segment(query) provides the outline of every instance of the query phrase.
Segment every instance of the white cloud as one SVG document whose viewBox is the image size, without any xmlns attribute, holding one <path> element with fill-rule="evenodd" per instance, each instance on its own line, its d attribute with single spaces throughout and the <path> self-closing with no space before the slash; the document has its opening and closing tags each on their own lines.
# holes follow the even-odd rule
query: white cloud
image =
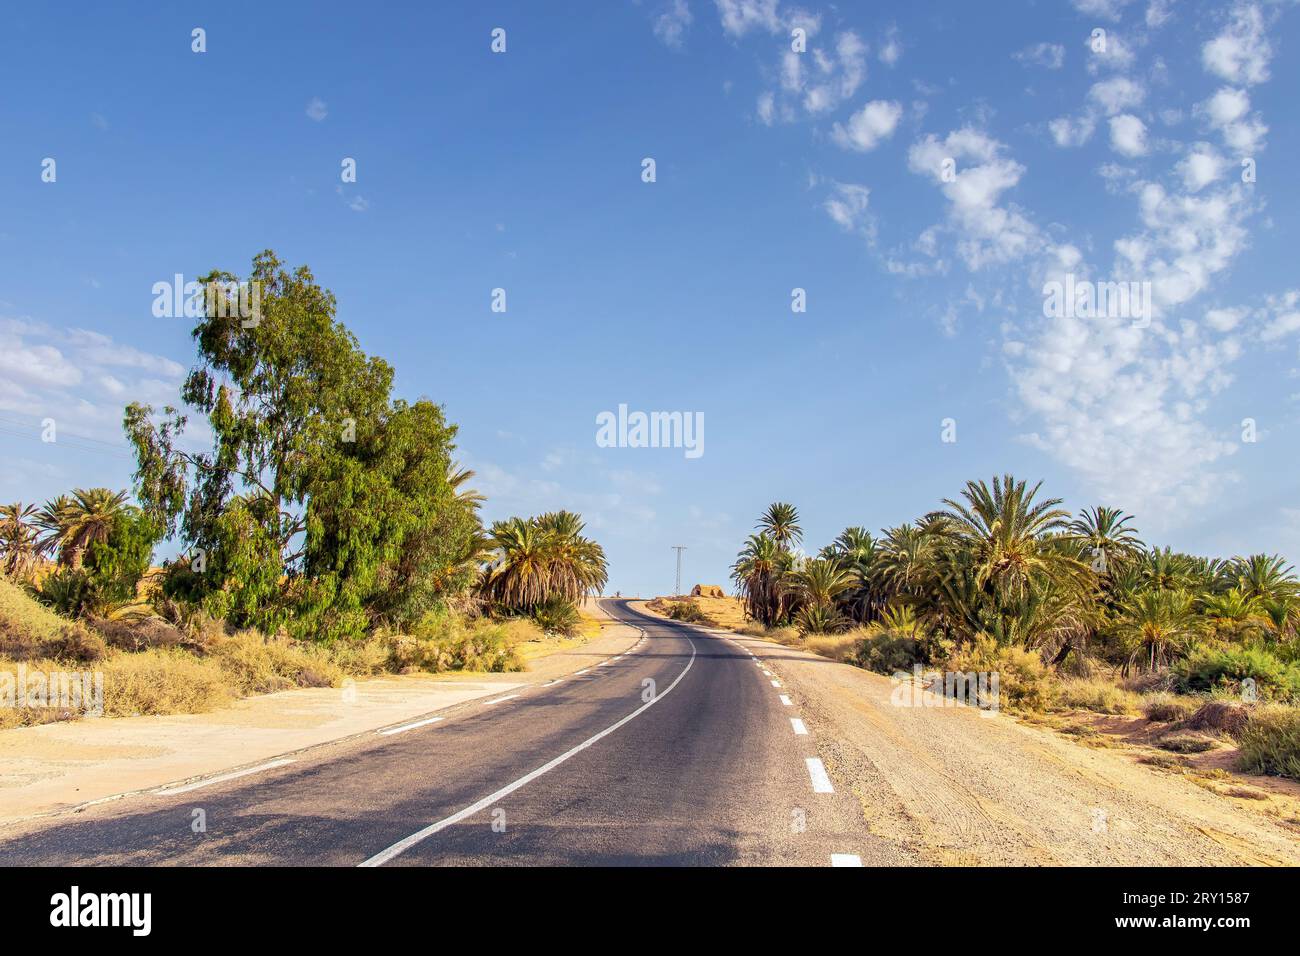
<svg viewBox="0 0 1300 956">
<path fill-rule="evenodd" d="M 833 186 L 834 191 L 824 202 L 823 207 L 832 220 L 846 231 L 860 231 L 872 237 L 875 233 L 868 212 L 870 190 L 865 185 L 835 182 Z"/>
<path fill-rule="evenodd" d="M 873 150 L 883 141 L 892 136 L 903 113 L 901 105 L 894 101 L 875 100 L 868 103 L 859 111 L 851 116 L 846 124 L 835 123 L 832 129 L 832 139 L 842 147 L 863 152 Z"/>
<path fill-rule="evenodd" d="M 1133 0 L 1070 0 L 1077 11 L 1086 15 L 1098 17 L 1111 21 L 1119 20 L 1123 9 Z"/>
<path fill-rule="evenodd" d="M 1248 309 L 1240 307 L 1233 308 L 1218 308 L 1208 310 L 1205 315 L 1205 321 L 1215 330 L 1221 332 L 1228 332 L 1238 327 L 1241 322 L 1249 313 Z"/>
<path fill-rule="evenodd" d="M 1131 68 L 1136 60 L 1135 52 L 1128 42 L 1115 29 L 1107 29 L 1104 47 L 1099 50 L 1093 49 L 1093 40 L 1091 35 L 1084 38 L 1086 70 L 1094 76 L 1104 70 L 1123 72 Z"/>
<path fill-rule="evenodd" d="M 313 97 L 307 105 L 305 112 L 308 117 L 317 122 L 323 121 L 328 115 L 328 110 L 324 101 L 318 97 Z"/>
<path fill-rule="evenodd" d="M 1089 91 L 1089 98 L 1099 106 L 1108 117 L 1140 105 L 1145 98 L 1145 91 L 1141 85 L 1125 77 L 1119 76 L 1094 84 Z"/>
<path fill-rule="evenodd" d="M 715 0 L 724 32 L 736 37 L 742 36 L 755 29 L 759 29 L 774 33 L 781 29 L 781 23 L 777 15 L 777 0 Z"/>
<path fill-rule="evenodd" d="M 653 29 L 656 36 L 666 45 L 673 48 L 681 48 L 685 32 L 694 20 L 686 0 L 670 0 L 669 4 L 655 19 Z"/>
<path fill-rule="evenodd" d="M 887 32 L 885 39 L 878 49 L 878 59 L 887 66 L 893 67 L 902 56 L 903 48 L 899 40 L 897 27 L 891 26 Z"/>
<path fill-rule="evenodd" d="M 1075 119 L 1068 117 L 1060 117 L 1049 122 L 1048 127 L 1057 146 L 1064 147 L 1075 147 L 1083 145 L 1090 139 L 1095 129 L 1095 118 L 1090 114 L 1085 114 Z"/>
<path fill-rule="evenodd" d="M 1228 166 L 1227 161 L 1208 144 L 1200 143 L 1175 168 L 1183 180 L 1185 188 L 1190 192 L 1197 192 L 1223 176 Z"/>
<path fill-rule="evenodd" d="M 1232 83 L 1250 85 L 1266 81 L 1269 77 L 1269 64 L 1272 54 L 1271 46 L 1266 36 L 1264 18 L 1259 6 L 1252 3 L 1237 3 L 1231 11 L 1231 18 L 1224 31 L 1202 46 L 1202 63 L 1207 70 Z"/>
<path fill-rule="evenodd" d="M 1059 69 L 1063 66 L 1065 57 L 1065 48 L 1062 44 L 1045 42 L 1041 42 L 1025 48 L 1013 54 L 1013 58 L 1024 65 L 1034 65 L 1054 70 Z"/>
<path fill-rule="evenodd" d="M 1228 87 L 1223 87 L 1196 108 L 1197 114 L 1205 119 L 1211 127 L 1220 133 L 1226 146 L 1238 154 L 1252 154 L 1264 148 L 1264 141 L 1268 128 L 1257 113 L 1251 117 L 1249 95 L 1245 90 Z"/>
<path fill-rule="evenodd" d="M 0 318 L 0 412 L 14 413 L 36 424 L 46 417 L 54 419 L 59 432 L 114 443 L 120 436 L 124 405 L 135 399 L 156 406 L 177 403 L 185 369 L 173 360 L 120 343 L 103 334 L 80 329 L 58 329 L 28 320 Z M 124 439 L 121 454 L 127 454 Z"/>
<path fill-rule="evenodd" d="M 1260 336 L 1265 341 L 1273 341 L 1300 331 L 1300 311 L 1290 311 L 1278 315 L 1274 318 L 1262 329 Z"/>
<path fill-rule="evenodd" d="M 1039 230 L 1016 207 L 1000 205 L 1001 194 L 1017 184 L 1025 171 L 1025 167 L 1004 155 L 1005 145 L 970 126 L 950 132 L 942 141 L 931 134 L 909 149 L 908 164 L 913 173 L 932 176 L 950 203 L 947 221 L 942 230 L 955 235 L 957 252 L 970 270 L 976 271 L 990 265 L 1018 260 L 1041 247 L 1043 241 Z M 930 227 L 918 243 L 918 248 L 937 256 L 938 227 Z"/>
<path fill-rule="evenodd" d="M 1175 0 L 1150 0 L 1145 15 L 1145 23 L 1149 28 L 1156 29 L 1162 26 L 1173 17 L 1172 8 Z"/>
<path fill-rule="evenodd" d="M 1127 157 L 1133 157 L 1145 155 L 1147 151 L 1146 132 L 1145 124 L 1137 117 L 1129 113 L 1110 118 L 1111 145 L 1115 151 Z"/>
<path fill-rule="evenodd" d="M 782 87 L 787 93 L 795 95 L 802 91 L 803 95 L 801 104 L 806 112 L 813 115 L 829 112 L 854 95 L 867 75 L 867 47 L 854 31 L 844 31 L 835 36 L 833 49 L 828 52 L 825 48 L 811 47 L 804 55 L 786 51 L 783 57 Z M 811 61 L 812 68 L 804 71 L 802 63 L 807 60 Z"/>
</svg>

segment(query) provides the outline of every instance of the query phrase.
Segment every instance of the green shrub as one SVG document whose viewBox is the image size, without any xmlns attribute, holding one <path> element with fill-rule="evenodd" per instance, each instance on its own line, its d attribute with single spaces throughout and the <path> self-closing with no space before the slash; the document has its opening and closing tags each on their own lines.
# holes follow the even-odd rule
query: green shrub
<svg viewBox="0 0 1300 956">
<path fill-rule="evenodd" d="M 854 652 L 854 658 L 858 666 L 881 674 L 892 674 L 899 671 L 910 672 L 915 664 L 925 665 L 930 662 L 927 643 L 915 635 L 888 630 L 865 630 L 865 635 L 857 642 Z"/>
<path fill-rule="evenodd" d="M 668 604 L 665 612 L 668 617 L 675 620 L 691 623 L 709 623 L 708 617 L 695 603 L 687 601 L 679 601 Z"/>
<path fill-rule="evenodd" d="M 390 666 L 399 671 L 417 670 L 435 672 L 458 670 L 501 672 L 522 670 L 524 665 L 514 647 L 510 622 L 488 622 L 481 619 L 470 619 L 444 610 L 425 613 L 408 634 L 389 634 L 384 637 L 390 647 Z"/>
<path fill-rule="evenodd" d="M 1232 646 L 1228 647 L 1201 647 L 1174 666 L 1175 688 L 1183 692 L 1225 691 L 1235 695 L 1241 693 L 1243 681 L 1249 678 L 1255 681 L 1255 692 L 1260 700 L 1300 701 L 1300 666 L 1285 663 L 1265 648 L 1251 646 Z"/>
<path fill-rule="evenodd" d="M 575 605 L 570 601 L 561 597 L 553 597 L 534 608 L 531 618 L 544 633 L 571 636 L 577 633 L 581 622 L 581 618 Z"/>
<path fill-rule="evenodd" d="M 832 606 L 821 607 L 813 605 L 809 605 L 800 609 L 795 618 L 795 625 L 800 633 L 804 635 L 818 635 L 833 634 L 843 631 L 848 621 Z"/>
<path fill-rule="evenodd" d="M 1300 780 L 1300 708 L 1273 705 L 1260 708 L 1254 712 L 1239 736 L 1239 768 L 1248 772 L 1277 775 Z"/>
</svg>

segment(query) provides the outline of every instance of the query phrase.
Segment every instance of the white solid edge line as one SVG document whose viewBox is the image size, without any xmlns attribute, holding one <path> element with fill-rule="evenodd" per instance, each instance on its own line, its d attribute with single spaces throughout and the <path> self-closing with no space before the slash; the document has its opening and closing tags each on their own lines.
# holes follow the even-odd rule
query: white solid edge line
<svg viewBox="0 0 1300 956">
<path fill-rule="evenodd" d="M 805 761 L 811 779 L 814 792 L 821 793 L 834 793 L 833 787 L 822 762 L 819 758 L 811 757 Z"/>
<path fill-rule="evenodd" d="M 496 704 L 520 697 L 520 694 L 511 694 L 483 702 L 485 707 L 487 706 Z"/>
<path fill-rule="evenodd" d="M 833 853 L 831 856 L 831 867 L 862 867 L 861 857 L 854 854 L 847 854 Z"/>
<path fill-rule="evenodd" d="M 387 729 L 378 731 L 378 735 L 391 735 L 434 723 L 444 720 L 442 716 L 436 716 Z"/>
<path fill-rule="evenodd" d="M 239 778 L 263 771 L 294 763 L 294 759 L 278 759 L 250 768 L 214 777 L 189 784 L 158 789 L 152 792 L 159 795 L 172 795 L 184 793 L 213 784 Z"/>
<path fill-rule="evenodd" d="M 693 665 L 696 655 L 696 648 L 690 638 L 686 637 L 691 649 L 691 657 L 684 669 L 664 691 L 615 723 L 538 768 L 456 813 L 413 834 L 359 864 L 362 867 L 377 867 L 387 862 L 436 833 L 477 813 L 535 779 L 540 777 L 621 727 L 653 706 L 669 694 L 676 687 Z"/>
<path fill-rule="evenodd" d="M 586 668 L 575 672 L 575 676 L 586 674 L 590 669 L 590 668 Z"/>
<path fill-rule="evenodd" d="M 787 695 L 779 695 L 779 699 L 784 706 L 792 706 L 792 703 L 790 699 Z"/>
<path fill-rule="evenodd" d="M 791 718 L 792 729 L 796 735 L 808 735 L 809 732 L 804 722 L 798 718 Z"/>
</svg>

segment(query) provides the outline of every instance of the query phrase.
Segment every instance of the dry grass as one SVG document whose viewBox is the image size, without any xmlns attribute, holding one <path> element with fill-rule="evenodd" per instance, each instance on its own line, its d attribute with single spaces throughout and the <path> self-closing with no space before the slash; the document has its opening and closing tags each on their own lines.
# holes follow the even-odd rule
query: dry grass
<svg viewBox="0 0 1300 956">
<path fill-rule="evenodd" d="M 1068 709 L 1079 709 L 1107 715 L 1133 715 L 1140 712 L 1142 701 L 1140 695 L 1122 688 L 1110 681 L 1099 678 L 1076 678 L 1061 681 L 1056 690 L 1055 705 Z"/>
<path fill-rule="evenodd" d="M 1154 723 L 1173 723 L 1189 717 L 1197 708 L 1200 701 L 1168 692 L 1159 691 L 1143 697 L 1143 711 L 1146 719 Z"/>
<path fill-rule="evenodd" d="M 1239 767 L 1249 772 L 1282 776 L 1300 780 L 1300 708 L 1272 705 L 1255 710 L 1239 735 L 1240 754 Z"/>
<path fill-rule="evenodd" d="M 21 587 L 0 576 L 0 657 L 15 660 L 34 660 L 48 658 L 63 660 L 94 661 L 103 657 L 108 650 L 104 640 L 82 624 L 68 621 L 33 599 Z"/>
<path fill-rule="evenodd" d="M 861 636 L 853 631 L 833 634 L 809 634 L 804 636 L 801 643 L 797 645 L 808 651 L 841 663 L 852 663 L 855 658 L 855 649 Z"/>
<path fill-rule="evenodd" d="M 585 642 L 600 632 L 601 621 L 584 615 L 576 636 L 545 635 L 530 619 L 492 621 L 446 612 L 428 615 L 408 634 L 378 632 L 364 641 L 320 645 L 266 636 L 252 629 L 229 635 L 218 622 L 199 616 L 168 622 L 156 617 L 135 621 L 96 621 L 91 625 L 68 621 L 38 603 L 14 584 L 0 577 L 0 679 L 0 688 L 13 688 L 14 706 L 0 706 L 0 729 L 83 717 L 84 710 L 71 712 L 52 707 L 25 707 L 19 697 L 16 668 L 24 664 L 27 674 L 94 671 L 103 675 L 104 713 L 113 716 L 203 712 L 240 697 L 302 687 L 338 686 L 347 676 L 368 677 L 397 672 L 461 670 L 483 672 L 524 670 L 528 659 Z"/>
<path fill-rule="evenodd" d="M 116 655 L 103 663 L 105 715 L 124 716 L 152 714 L 203 713 L 229 701 L 232 696 L 229 675 L 216 661 L 201 659 L 182 650 L 150 649 L 142 652 Z"/>
</svg>

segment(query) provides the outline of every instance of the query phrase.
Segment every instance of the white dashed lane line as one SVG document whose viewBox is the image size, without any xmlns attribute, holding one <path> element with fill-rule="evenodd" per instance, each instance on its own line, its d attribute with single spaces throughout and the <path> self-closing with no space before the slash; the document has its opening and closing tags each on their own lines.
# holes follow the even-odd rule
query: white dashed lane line
<svg viewBox="0 0 1300 956">
<path fill-rule="evenodd" d="M 378 731 L 377 734 L 386 736 L 392 735 L 442 721 L 444 718 L 440 716 L 436 716 L 416 721 L 406 724 Z"/>
<path fill-rule="evenodd" d="M 862 867 L 861 859 L 858 855 L 852 854 L 831 854 L 831 867 Z"/>
<path fill-rule="evenodd" d="M 509 700 L 518 698 L 521 695 L 515 694 L 510 694 L 484 702 L 484 706 L 489 706 L 504 702 Z"/>
<path fill-rule="evenodd" d="M 811 780 L 814 792 L 819 793 L 834 793 L 833 787 L 821 760 L 815 757 L 809 757 L 805 761 Z"/>
<path fill-rule="evenodd" d="M 188 792 L 214 784 L 244 777 L 253 774 L 294 763 L 294 759 L 279 759 L 247 769 L 233 772 L 188 784 L 178 786 L 161 788 L 153 792 L 159 795 L 174 795 Z"/>
<path fill-rule="evenodd" d="M 771 686 L 778 688 L 782 687 L 780 681 L 774 679 L 770 681 Z"/>
<path fill-rule="evenodd" d="M 798 718 L 791 718 L 791 723 L 793 731 L 796 735 L 808 735 L 809 732 L 806 726 L 802 720 Z"/>
<path fill-rule="evenodd" d="M 781 694 L 783 695 L 779 695 L 779 699 L 784 706 L 792 706 L 791 699 L 787 695 Z"/>
</svg>

